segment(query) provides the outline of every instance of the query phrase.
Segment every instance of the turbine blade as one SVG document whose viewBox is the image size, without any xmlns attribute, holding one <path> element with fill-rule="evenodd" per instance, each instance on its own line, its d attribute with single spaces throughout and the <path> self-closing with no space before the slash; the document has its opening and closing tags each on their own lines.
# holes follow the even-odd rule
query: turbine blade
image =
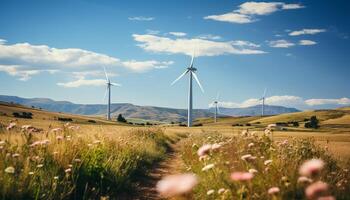
<svg viewBox="0 0 350 200">
<path fill-rule="evenodd" d="M 191 60 L 190 68 L 193 67 L 194 57 L 195 56 L 194 53 L 195 52 L 193 52 Z"/>
<path fill-rule="evenodd" d="M 187 70 L 183 73 L 176 79 L 170 84 L 173 85 L 185 75 L 187 74 L 189 70 Z"/>
<path fill-rule="evenodd" d="M 220 106 L 218 104 L 217 109 L 218 114 L 221 113 L 220 110 Z"/>
<path fill-rule="evenodd" d="M 220 100 L 219 99 L 220 94 L 221 93 L 217 92 L 216 101 Z"/>
<path fill-rule="evenodd" d="M 103 102 L 106 98 L 108 90 L 108 87 L 106 87 L 106 88 L 103 100 Z"/>
<path fill-rule="evenodd" d="M 121 84 L 115 83 L 109 83 L 113 86 L 121 86 Z"/>
<path fill-rule="evenodd" d="M 267 89 L 266 87 L 263 94 L 263 98 L 264 98 L 266 94 Z"/>
<path fill-rule="evenodd" d="M 198 77 L 197 76 L 194 72 L 191 72 L 199 86 L 202 92 L 204 93 L 204 91 L 200 82 L 199 81 Z"/>
<path fill-rule="evenodd" d="M 107 82 L 109 82 L 109 80 L 105 67 L 103 66 L 104 71 L 106 78 Z"/>
</svg>

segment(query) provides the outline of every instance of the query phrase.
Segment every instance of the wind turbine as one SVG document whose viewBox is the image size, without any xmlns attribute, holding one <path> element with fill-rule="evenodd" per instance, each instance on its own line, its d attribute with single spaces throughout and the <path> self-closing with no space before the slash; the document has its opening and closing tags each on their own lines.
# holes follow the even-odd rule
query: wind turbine
<svg viewBox="0 0 350 200">
<path fill-rule="evenodd" d="M 194 59 L 194 55 L 193 53 L 190 65 L 180 76 L 171 83 L 171 85 L 173 85 L 184 76 L 187 74 L 189 74 L 189 83 L 188 102 L 188 121 L 187 126 L 190 127 L 192 126 L 192 111 L 193 105 L 192 86 L 192 80 L 194 76 L 194 78 L 199 86 L 202 92 L 204 93 L 204 91 L 195 72 L 197 71 L 197 69 L 193 67 Z"/>
<path fill-rule="evenodd" d="M 218 105 L 219 101 L 219 94 L 218 92 L 216 98 L 213 102 L 214 106 L 215 105 L 214 109 L 215 107 L 214 118 L 214 122 L 216 123 L 217 122 L 217 118 L 219 111 L 220 113 Z"/>
<path fill-rule="evenodd" d="M 111 120 L 110 112 L 111 104 L 111 86 L 120 86 L 120 84 L 116 83 L 112 83 L 109 78 L 107 73 L 105 67 L 103 67 L 106 78 L 106 83 L 107 87 L 105 92 L 104 99 L 105 99 L 108 92 L 108 96 L 107 113 L 107 120 Z"/>
<path fill-rule="evenodd" d="M 262 101 L 262 111 L 261 116 L 264 116 L 264 113 L 265 109 L 264 111 L 265 107 L 265 97 L 267 89 L 268 88 L 265 88 L 262 98 L 258 99 Z"/>
</svg>

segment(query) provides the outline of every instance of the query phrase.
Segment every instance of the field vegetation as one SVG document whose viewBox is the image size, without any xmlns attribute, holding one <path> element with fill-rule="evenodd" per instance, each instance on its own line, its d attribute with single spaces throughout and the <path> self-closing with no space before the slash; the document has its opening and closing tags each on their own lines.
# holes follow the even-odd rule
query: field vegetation
<svg viewBox="0 0 350 200">
<path fill-rule="evenodd" d="M 36 133 L 33 126 L 18 126 L 14 122 L 8 126 L 8 130 L 2 129 L 0 133 L 0 175 L 0 187 L 1 199 L 95 199 L 113 197 L 132 191 L 133 183 L 137 181 L 139 177 L 145 176 L 147 170 L 153 163 L 162 159 L 167 151 L 168 146 L 176 137 L 167 136 L 159 129 L 131 129 L 120 134 L 106 133 L 101 132 L 87 133 L 78 126 L 67 124 Z"/>
<path fill-rule="evenodd" d="M 196 123 L 202 126 L 188 128 L 173 124 L 151 125 L 144 127 L 114 121 L 110 122 L 98 117 L 84 116 L 57 113 L 15 105 L 1 105 L 0 112 L 0 199 L 156 199 L 160 198 L 191 199 L 343 199 L 350 199 L 349 171 L 350 167 L 349 134 L 349 108 L 325 111 L 310 111 L 288 115 L 257 117 L 221 117 L 216 125 L 211 118 L 199 119 Z M 319 128 L 305 128 L 304 124 L 313 116 L 317 117 Z M 30 113 L 31 118 L 15 117 L 13 113 Z M 151 174 L 158 174 L 152 181 L 144 185 L 141 181 L 149 179 Z M 280 129 L 275 126 L 267 127 L 271 124 L 279 124 L 286 129 Z M 72 119 L 67 122 L 57 118 Z M 299 122 L 298 126 L 287 122 Z M 309 166 L 309 174 L 303 169 Z"/>
<path fill-rule="evenodd" d="M 193 188 L 193 199 L 317 199 L 321 197 L 332 196 L 338 199 L 349 199 L 350 185 L 349 162 L 345 165 L 340 165 L 325 149 L 321 148 L 311 139 L 301 139 L 291 138 L 280 141 L 273 141 L 272 132 L 268 131 L 263 134 L 259 134 L 252 132 L 243 131 L 241 135 L 232 136 L 230 137 L 215 133 L 193 134 L 187 139 L 183 141 L 183 150 L 182 157 L 184 161 L 184 172 L 195 174 L 198 180 L 198 185 Z M 300 171 L 302 164 L 310 159 L 316 159 L 323 163 L 318 171 L 313 174 L 306 174 Z M 328 186 L 322 191 L 314 196 L 307 193 L 308 188 L 320 181 Z"/>
</svg>

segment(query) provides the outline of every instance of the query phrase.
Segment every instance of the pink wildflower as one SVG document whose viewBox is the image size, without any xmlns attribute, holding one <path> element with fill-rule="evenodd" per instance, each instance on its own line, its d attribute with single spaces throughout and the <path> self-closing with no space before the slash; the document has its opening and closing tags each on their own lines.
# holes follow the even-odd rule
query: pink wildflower
<svg viewBox="0 0 350 200">
<path fill-rule="evenodd" d="M 62 128 L 53 128 L 55 129 L 51 129 L 50 132 L 55 133 L 63 131 L 62 130 Z"/>
<path fill-rule="evenodd" d="M 272 163 L 274 161 L 270 160 L 266 160 L 265 162 L 264 160 L 264 165 L 268 165 Z"/>
<path fill-rule="evenodd" d="M 231 179 L 235 181 L 249 181 L 255 176 L 251 173 L 247 172 L 233 172 L 231 175 Z"/>
<path fill-rule="evenodd" d="M 324 195 L 328 190 L 328 185 L 326 183 L 319 181 L 317 182 L 316 182 L 307 187 L 305 191 L 306 197 L 309 199 L 317 199 L 319 197 Z"/>
<path fill-rule="evenodd" d="M 207 144 L 203 145 L 203 146 L 199 148 L 197 152 L 198 156 L 202 156 L 207 155 L 210 151 L 212 147 L 212 145 L 208 144 Z"/>
<path fill-rule="evenodd" d="M 193 174 L 181 174 L 179 175 L 174 175 L 168 176 L 159 181 L 156 186 L 157 191 L 163 196 L 166 197 L 171 197 L 183 194 L 190 192 L 193 188 L 198 182 L 197 177 Z"/>
<path fill-rule="evenodd" d="M 8 131 L 16 127 L 16 123 L 15 122 L 11 122 L 6 128 Z"/>
<path fill-rule="evenodd" d="M 309 178 L 304 176 L 302 176 L 298 178 L 297 182 L 300 183 L 311 183 L 312 181 L 313 180 Z"/>
<path fill-rule="evenodd" d="M 251 154 L 248 154 L 241 156 L 241 159 L 246 161 L 251 160 L 249 159 L 253 156 Z"/>
<path fill-rule="evenodd" d="M 221 144 L 213 143 L 215 144 L 211 145 L 211 149 L 214 151 L 222 147 L 222 145 Z"/>
<path fill-rule="evenodd" d="M 276 194 L 280 192 L 280 189 L 277 187 L 273 187 L 268 190 L 268 194 L 272 195 Z"/>
<path fill-rule="evenodd" d="M 325 197 L 321 197 L 316 200 L 336 200 L 335 197 L 331 196 L 323 196 Z"/>
<path fill-rule="evenodd" d="M 211 169 L 215 167 L 215 164 L 210 164 L 206 165 L 206 166 L 202 168 L 202 171 L 209 171 L 207 170 Z"/>
<path fill-rule="evenodd" d="M 322 160 L 318 159 L 312 159 L 305 162 L 301 165 L 299 169 L 299 173 L 304 176 L 312 176 L 317 174 L 322 170 L 324 166 L 324 162 Z"/>
</svg>

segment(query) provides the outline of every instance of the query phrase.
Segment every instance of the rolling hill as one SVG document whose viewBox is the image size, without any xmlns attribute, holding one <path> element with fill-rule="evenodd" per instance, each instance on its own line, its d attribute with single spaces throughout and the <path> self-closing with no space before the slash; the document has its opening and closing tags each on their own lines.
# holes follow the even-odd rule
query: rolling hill
<svg viewBox="0 0 350 200">
<path fill-rule="evenodd" d="M 302 130 L 310 130 L 304 128 L 304 123 L 309 120 L 311 116 L 316 116 L 319 121 L 319 123 L 321 130 L 331 130 L 335 132 L 348 132 L 350 129 L 350 107 L 345 107 L 343 108 L 333 109 L 311 110 L 293 113 L 287 113 L 276 115 L 260 117 L 262 116 L 243 116 L 229 117 L 227 116 L 219 118 L 217 123 L 213 123 L 213 118 L 202 118 L 197 120 L 197 123 L 201 123 L 205 126 L 230 126 L 238 124 L 244 128 L 265 128 L 267 125 L 279 123 L 298 122 L 300 127 L 290 127 L 293 125 L 290 124 L 288 129 L 291 130 L 295 129 Z M 245 126 L 249 123 L 249 127 Z"/>
<path fill-rule="evenodd" d="M 260 116 L 261 114 L 261 105 L 257 105 L 255 106 L 248 107 L 242 108 L 220 108 L 220 114 L 230 116 Z M 290 113 L 299 112 L 301 111 L 294 108 L 289 108 L 281 106 L 265 105 L 264 114 L 267 115 L 276 115 L 286 113 Z"/>
<path fill-rule="evenodd" d="M 106 112 L 106 105 L 100 104 L 77 104 L 67 101 L 56 101 L 46 98 L 24 98 L 13 96 L 0 95 L 0 101 L 7 102 L 11 102 L 27 106 L 32 106 L 55 112 L 60 112 L 83 115 L 87 115 L 104 116 Z M 180 109 L 160 107 L 150 106 L 141 106 L 128 103 L 113 103 L 111 106 L 112 117 L 116 117 L 119 113 L 128 118 L 132 118 L 156 121 L 173 122 L 182 122 L 187 120 L 187 109 Z M 259 116 L 261 113 L 261 106 L 255 106 L 244 108 L 220 108 L 221 115 L 234 116 Z M 274 106 L 266 105 L 265 112 L 268 115 L 274 115 L 284 113 L 298 112 L 298 110 L 294 108 L 288 108 L 280 106 Z M 213 109 L 194 109 L 193 114 L 195 118 L 204 118 L 213 116 Z"/>
</svg>

